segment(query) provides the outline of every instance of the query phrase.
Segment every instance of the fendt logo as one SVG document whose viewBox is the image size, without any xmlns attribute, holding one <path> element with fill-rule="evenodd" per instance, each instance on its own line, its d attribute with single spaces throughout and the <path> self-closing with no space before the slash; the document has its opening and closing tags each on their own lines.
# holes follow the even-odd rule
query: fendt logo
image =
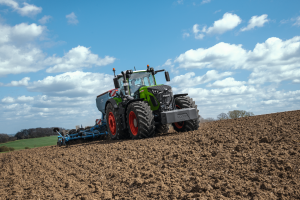
<svg viewBox="0 0 300 200">
<path fill-rule="evenodd" d="M 188 119 L 188 115 L 185 113 L 183 114 L 179 114 L 178 113 L 177 118 L 182 119 Z"/>
</svg>

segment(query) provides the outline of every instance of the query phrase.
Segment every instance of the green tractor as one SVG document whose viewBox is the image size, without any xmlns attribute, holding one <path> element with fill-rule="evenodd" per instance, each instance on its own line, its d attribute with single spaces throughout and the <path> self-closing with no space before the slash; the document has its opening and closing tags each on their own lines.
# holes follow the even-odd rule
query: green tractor
<svg viewBox="0 0 300 200">
<path fill-rule="evenodd" d="M 131 70 L 123 71 L 119 75 L 115 75 L 115 69 L 113 69 L 114 73 L 114 82 L 115 88 L 97 96 L 96 103 L 99 110 L 103 115 L 103 121 L 106 121 L 108 134 L 111 140 L 128 138 L 135 139 L 153 137 L 157 133 L 163 133 L 169 131 L 169 124 L 172 124 L 173 128 L 178 132 L 194 131 L 198 129 L 200 121 L 199 111 L 193 99 L 187 96 L 189 94 L 173 94 L 172 88 L 168 85 L 158 84 L 156 82 L 155 75 L 159 72 L 165 71 L 165 75 L 166 81 L 170 81 L 169 73 L 163 69 L 155 71 L 155 70 L 147 65 L 147 70 L 141 70 L 135 71 Z"/>
</svg>

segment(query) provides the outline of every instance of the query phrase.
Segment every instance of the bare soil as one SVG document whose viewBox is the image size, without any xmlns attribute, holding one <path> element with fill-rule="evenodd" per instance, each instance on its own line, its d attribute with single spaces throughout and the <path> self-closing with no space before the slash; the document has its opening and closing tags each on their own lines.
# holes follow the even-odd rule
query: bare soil
<svg viewBox="0 0 300 200">
<path fill-rule="evenodd" d="M 0 155 L 0 199 L 158 199 L 300 199 L 300 111 L 294 111 L 249 117 L 240 119 L 219 121 L 202 124 L 198 131 L 182 133 L 170 132 L 152 138 L 140 140 L 108 141 L 96 141 L 63 147 L 50 146 L 7 153 Z"/>
</svg>

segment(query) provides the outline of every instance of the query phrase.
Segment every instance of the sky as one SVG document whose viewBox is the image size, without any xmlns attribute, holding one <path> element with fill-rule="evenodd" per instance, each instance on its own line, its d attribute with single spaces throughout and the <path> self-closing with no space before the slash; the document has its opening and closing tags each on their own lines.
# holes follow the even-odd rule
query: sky
<svg viewBox="0 0 300 200">
<path fill-rule="evenodd" d="M 217 118 L 218 114 L 234 110 L 244 110 L 259 115 L 300 109 L 300 0 L 283 1 L 279 0 L 177 0 L 153 1 L 138 0 L 128 1 L 70 1 L 0 0 L 0 133 L 14 134 L 23 129 L 41 127 L 63 127 L 69 129 L 78 125 L 91 126 L 101 115 L 96 106 L 96 96 L 114 87 L 112 68 L 116 68 L 116 73 L 129 69 L 144 70 L 148 64 L 155 69 L 166 69 L 170 74 L 171 81 L 166 83 L 163 73 L 158 73 L 157 81 L 161 84 L 172 85 L 174 94 L 187 93 L 196 103 L 202 118 Z"/>
</svg>

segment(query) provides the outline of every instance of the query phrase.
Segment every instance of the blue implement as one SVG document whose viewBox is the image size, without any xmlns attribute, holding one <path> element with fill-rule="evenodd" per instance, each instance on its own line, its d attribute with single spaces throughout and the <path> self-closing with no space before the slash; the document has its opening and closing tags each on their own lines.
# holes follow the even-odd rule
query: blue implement
<svg viewBox="0 0 300 200">
<path fill-rule="evenodd" d="M 106 127 L 106 122 L 104 121 L 103 120 L 101 125 L 97 124 L 89 129 L 87 130 L 81 130 L 74 133 L 65 135 L 65 136 L 60 133 L 58 128 L 55 128 L 54 131 L 55 132 L 59 134 L 58 139 L 57 146 L 66 145 L 69 141 L 83 139 L 90 139 L 97 138 L 100 136 L 109 134 L 108 133 Z"/>
</svg>

